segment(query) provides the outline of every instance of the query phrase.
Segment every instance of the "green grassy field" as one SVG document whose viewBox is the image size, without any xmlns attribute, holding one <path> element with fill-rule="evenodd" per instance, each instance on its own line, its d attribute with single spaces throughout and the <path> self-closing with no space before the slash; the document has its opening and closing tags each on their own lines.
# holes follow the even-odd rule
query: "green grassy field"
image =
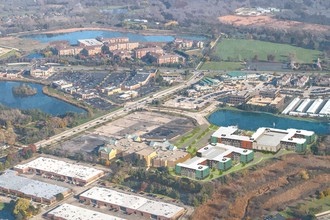
<svg viewBox="0 0 330 220">
<path fill-rule="evenodd" d="M 330 197 L 328 196 L 321 199 L 308 199 L 307 201 L 305 200 L 300 202 L 299 205 L 297 204 L 300 208 L 299 209 L 304 213 L 314 214 L 322 212 L 328 211 L 330 207 Z M 296 217 L 294 212 L 291 207 L 287 207 L 284 211 L 281 212 L 282 215 L 287 218 L 294 218 Z M 306 217 L 307 218 L 302 218 L 303 220 L 311 219 Z"/>
<path fill-rule="evenodd" d="M 201 68 L 203 70 L 239 70 L 245 67 L 240 63 L 242 62 L 215 62 L 209 61 L 211 62 L 205 62 Z"/>
<path fill-rule="evenodd" d="M 316 50 L 311 50 L 297 47 L 285 44 L 281 44 L 261 41 L 255 40 L 233 39 L 225 39 L 218 43 L 214 52 L 224 60 L 227 60 L 228 58 L 242 60 L 246 59 L 249 60 L 253 59 L 255 55 L 258 55 L 258 60 L 263 61 L 267 61 L 267 55 L 271 54 L 275 55 L 275 60 L 280 62 L 287 61 L 290 54 L 294 54 L 298 62 L 307 63 L 312 63 L 315 59 L 319 57 L 321 52 Z"/>
</svg>

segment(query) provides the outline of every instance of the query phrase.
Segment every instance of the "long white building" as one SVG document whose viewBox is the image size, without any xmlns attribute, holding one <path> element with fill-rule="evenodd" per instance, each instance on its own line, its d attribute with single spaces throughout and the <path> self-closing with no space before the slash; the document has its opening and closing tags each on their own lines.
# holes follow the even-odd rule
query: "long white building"
<svg viewBox="0 0 330 220">
<path fill-rule="evenodd" d="M 282 114 L 286 114 L 285 115 L 292 111 L 300 101 L 301 99 L 299 97 L 295 98 L 283 111 Z"/>
<path fill-rule="evenodd" d="M 160 220 L 172 220 L 177 219 L 184 214 L 185 210 L 184 208 L 171 204 L 152 200 L 142 197 L 134 195 L 118 192 L 110 189 L 104 188 L 94 187 L 89 190 L 83 193 L 79 197 L 80 201 L 83 201 L 87 203 L 91 203 L 96 205 L 101 208 L 102 207 L 113 208 L 124 212 L 128 214 L 133 214 L 142 218 L 148 218 Z"/>
<path fill-rule="evenodd" d="M 328 100 L 326 104 L 324 106 L 319 113 L 320 116 L 330 116 L 330 100 Z"/>
<path fill-rule="evenodd" d="M 305 99 L 299 106 L 296 110 L 296 111 L 301 113 L 304 112 L 308 105 L 311 101 L 310 99 Z"/>
<path fill-rule="evenodd" d="M 70 220 L 125 220 L 125 219 L 110 215 L 99 212 L 94 211 L 65 203 L 59 206 L 46 214 L 49 219 Z"/>
<path fill-rule="evenodd" d="M 50 158 L 40 157 L 36 159 L 25 164 L 21 164 L 14 167 L 15 170 L 22 173 L 31 172 L 41 175 L 49 176 L 49 177 L 57 179 L 62 180 L 68 181 L 78 185 L 85 185 L 94 181 L 103 176 L 104 172 L 101 170 L 97 170 L 97 169 L 85 166 L 68 163 L 63 161 L 57 160 Z"/>
<path fill-rule="evenodd" d="M 311 114 L 315 114 L 320 106 L 323 102 L 323 99 L 316 99 L 313 103 L 308 109 L 306 113 Z"/>
</svg>

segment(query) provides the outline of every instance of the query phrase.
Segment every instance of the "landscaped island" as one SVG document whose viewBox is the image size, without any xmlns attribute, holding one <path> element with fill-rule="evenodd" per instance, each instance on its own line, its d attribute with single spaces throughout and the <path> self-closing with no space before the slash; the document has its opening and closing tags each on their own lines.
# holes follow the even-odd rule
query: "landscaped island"
<svg viewBox="0 0 330 220">
<path fill-rule="evenodd" d="M 36 94 L 37 94 L 37 89 L 32 87 L 28 85 L 23 83 L 24 84 L 22 84 L 18 86 L 14 86 L 12 89 L 13 94 L 16 96 L 24 97 L 28 96 L 32 96 Z"/>
</svg>

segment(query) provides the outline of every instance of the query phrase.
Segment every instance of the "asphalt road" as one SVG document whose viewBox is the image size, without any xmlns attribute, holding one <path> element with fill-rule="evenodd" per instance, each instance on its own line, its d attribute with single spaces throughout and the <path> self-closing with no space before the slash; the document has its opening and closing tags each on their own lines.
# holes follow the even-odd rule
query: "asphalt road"
<svg viewBox="0 0 330 220">
<path fill-rule="evenodd" d="M 107 114 L 75 127 L 71 129 L 65 131 L 61 133 L 40 141 L 34 144 L 38 147 L 37 148 L 46 146 L 54 143 L 62 139 L 70 137 L 82 131 L 87 130 L 100 124 L 111 120 L 118 117 L 124 116 L 128 111 L 145 107 L 146 103 L 150 102 L 154 99 L 160 98 L 174 93 L 197 82 L 199 79 L 198 74 L 199 76 L 200 72 L 195 71 L 192 77 L 187 81 L 183 83 L 165 90 L 158 92 L 151 96 L 145 97 L 137 101 L 132 102 L 117 110 Z"/>
</svg>

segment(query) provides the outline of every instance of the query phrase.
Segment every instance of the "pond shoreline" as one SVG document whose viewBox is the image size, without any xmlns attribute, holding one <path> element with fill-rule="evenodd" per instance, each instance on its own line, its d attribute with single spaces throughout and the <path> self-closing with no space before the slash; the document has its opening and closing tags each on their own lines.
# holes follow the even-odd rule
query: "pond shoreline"
<svg viewBox="0 0 330 220">
<path fill-rule="evenodd" d="M 86 107 L 68 99 L 60 95 L 58 95 L 54 93 L 49 92 L 48 87 L 49 86 L 43 86 L 42 91 L 42 93 L 50 97 L 52 97 L 65 102 L 75 106 L 79 108 L 84 109 L 88 115 L 93 115 L 93 111 L 87 107 Z"/>
<path fill-rule="evenodd" d="M 206 117 L 208 121 L 212 124 L 219 126 L 237 126 L 243 130 L 248 130 L 255 131 L 261 127 L 272 127 L 280 129 L 286 129 L 291 128 L 309 130 L 313 131 L 317 134 L 324 135 L 330 135 L 330 121 L 318 120 L 308 120 L 300 118 L 296 118 L 291 116 L 287 116 L 279 115 L 274 114 L 265 112 L 258 112 L 244 111 L 239 109 L 229 108 L 219 108 L 211 114 Z"/>
</svg>

